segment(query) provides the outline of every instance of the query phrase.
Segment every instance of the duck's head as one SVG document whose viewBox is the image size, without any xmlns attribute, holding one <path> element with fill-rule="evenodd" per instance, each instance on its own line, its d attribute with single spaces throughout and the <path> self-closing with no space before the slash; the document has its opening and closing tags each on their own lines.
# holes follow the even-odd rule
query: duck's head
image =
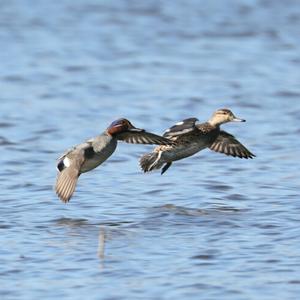
<svg viewBox="0 0 300 300">
<path fill-rule="evenodd" d="M 107 131 L 111 136 L 115 135 L 119 133 L 126 132 L 142 132 L 145 130 L 134 127 L 130 121 L 124 118 L 120 118 L 112 122 L 108 128 L 107 127 Z"/>
<path fill-rule="evenodd" d="M 214 113 L 210 119 L 209 122 L 211 125 L 216 126 L 229 122 L 245 122 L 245 120 L 240 118 L 237 118 L 229 109 L 223 108 L 225 109 L 220 109 L 215 112 Z"/>
</svg>

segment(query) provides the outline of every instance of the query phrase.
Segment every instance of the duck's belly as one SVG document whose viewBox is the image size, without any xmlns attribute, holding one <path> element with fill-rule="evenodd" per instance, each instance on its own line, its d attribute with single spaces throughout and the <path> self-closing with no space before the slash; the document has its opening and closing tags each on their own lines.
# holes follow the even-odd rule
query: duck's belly
<svg viewBox="0 0 300 300">
<path fill-rule="evenodd" d="M 95 154 L 94 157 L 89 159 L 85 161 L 81 168 L 81 173 L 87 172 L 97 167 L 103 163 L 104 161 L 108 159 L 108 157 L 113 153 L 107 153 L 107 155 L 99 155 Z"/>
<path fill-rule="evenodd" d="M 174 147 L 171 149 L 163 152 L 162 157 L 164 160 L 169 162 L 178 160 L 191 156 L 204 149 L 208 146 L 203 143 L 189 143 L 191 144 L 187 144 Z"/>
</svg>

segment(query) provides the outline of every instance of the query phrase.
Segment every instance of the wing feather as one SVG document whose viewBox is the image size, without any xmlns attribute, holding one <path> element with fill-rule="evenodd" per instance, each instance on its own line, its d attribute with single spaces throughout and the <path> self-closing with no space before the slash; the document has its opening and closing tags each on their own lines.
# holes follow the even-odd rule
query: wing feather
<svg viewBox="0 0 300 300">
<path fill-rule="evenodd" d="M 65 203 L 69 201 L 73 194 L 75 190 L 79 175 L 80 175 L 80 168 L 84 161 L 84 151 L 82 150 L 74 151 L 74 152 L 70 152 L 67 154 L 69 159 L 70 165 L 62 170 L 61 172 L 58 172 L 55 188 L 56 193 L 61 200 Z"/>
<path fill-rule="evenodd" d="M 240 158 L 244 158 L 246 159 L 255 157 L 256 156 L 252 153 L 243 145 L 232 135 L 224 131 L 220 131 L 219 135 L 210 147 L 211 150 L 228 155 L 235 157 L 237 156 Z"/>
<path fill-rule="evenodd" d="M 117 137 L 118 140 L 121 140 L 128 143 L 141 144 L 150 144 L 165 145 L 169 145 L 173 143 L 173 142 L 165 137 L 160 136 L 146 131 L 136 131 L 138 132 L 131 131 L 127 131 L 118 134 Z"/>
<path fill-rule="evenodd" d="M 171 127 L 164 132 L 163 136 L 167 138 L 171 138 L 173 139 L 179 136 L 184 135 L 188 133 L 193 132 L 196 128 L 196 122 L 199 120 L 196 118 L 189 118 L 181 121 Z"/>
</svg>

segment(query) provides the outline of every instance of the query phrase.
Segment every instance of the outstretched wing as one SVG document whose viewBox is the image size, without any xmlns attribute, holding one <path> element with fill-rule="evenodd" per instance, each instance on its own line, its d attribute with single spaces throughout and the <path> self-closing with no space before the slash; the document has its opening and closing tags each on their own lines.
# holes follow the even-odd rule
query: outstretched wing
<svg viewBox="0 0 300 300">
<path fill-rule="evenodd" d="M 220 131 L 219 135 L 218 136 L 214 142 L 209 148 L 214 151 L 227 155 L 235 157 L 244 158 L 246 159 L 255 157 L 256 156 L 252 153 L 244 146 L 232 135 L 224 131 Z"/>
<path fill-rule="evenodd" d="M 198 120 L 197 118 L 187 118 L 189 119 L 185 119 L 177 123 L 173 126 L 168 129 L 164 132 L 163 137 L 165 137 L 171 139 L 175 139 L 180 136 L 193 132 L 196 128 L 196 125 L 195 125 Z"/>
<path fill-rule="evenodd" d="M 145 131 L 139 130 L 141 131 L 128 131 L 120 133 L 117 135 L 117 139 L 128 143 L 141 144 L 151 144 L 164 145 L 168 145 L 172 144 L 172 141 L 164 137 Z"/>
<path fill-rule="evenodd" d="M 74 193 L 78 178 L 80 174 L 80 168 L 84 161 L 84 149 L 78 149 L 63 156 L 63 158 L 59 161 L 58 166 L 58 171 L 55 188 L 56 193 L 60 199 L 64 202 L 68 202 Z"/>
</svg>

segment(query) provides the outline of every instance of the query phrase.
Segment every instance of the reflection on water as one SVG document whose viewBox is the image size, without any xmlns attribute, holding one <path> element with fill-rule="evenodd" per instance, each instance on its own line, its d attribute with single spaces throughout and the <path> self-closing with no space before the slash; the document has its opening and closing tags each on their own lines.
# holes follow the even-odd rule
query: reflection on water
<svg viewBox="0 0 300 300">
<path fill-rule="evenodd" d="M 38 1 L 34 6 L 26 0 L 0 2 L 1 70 L 0 121 L 1 181 L 0 232 L 0 291 L 1 299 L 27 299 L 48 298 L 79 299 L 86 295 L 90 299 L 274 299 L 298 299 L 300 290 L 299 219 L 299 168 L 298 164 L 300 103 L 299 74 L 300 59 L 299 22 L 300 4 L 296 1 L 231 1 L 226 2 L 172 1 L 97 1 Z M 56 175 L 55 160 L 63 150 L 101 132 L 112 120 L 125 116 L 138 126 L 159 133 L 183 118 L 196 117 L 201 121 L 206 120 L 214 110 L 228 106 L 237 115 L 247 120 L 246 124 L 230 124 L 223 126 L 258 156 L 252 161 L 239 160 L 205 150 L 194 156 L 178 162 L 163 177 L 158 173 L 144 174 L 138 169 L 138 156 L 151 150 L 152 146 L 120 144 L 113 157 L 94 171 L 82 175 L 75 196 L 67 206 L 56 198 L 53 188 Z"/>
<path fill-rule="evenodd" d="M 98 249 L 97 253 L 99 258 L 102 259 L 104 259 L 105 255 L 104 257 L 105 251 L 105 241 L 106 237 L 105 232 L 105 228 L 100 228 L 99 232 L 98 243 Z"/>
</svg>

